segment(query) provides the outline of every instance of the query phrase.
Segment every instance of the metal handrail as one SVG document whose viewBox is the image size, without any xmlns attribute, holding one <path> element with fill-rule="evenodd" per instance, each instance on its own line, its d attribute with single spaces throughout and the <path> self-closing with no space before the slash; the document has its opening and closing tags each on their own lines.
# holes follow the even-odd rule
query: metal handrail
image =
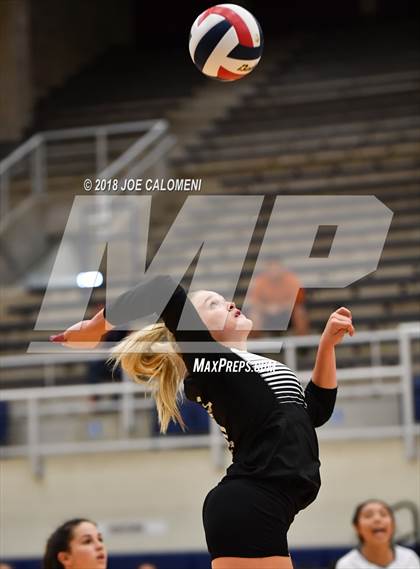
<svg viewBox="0 0 420 569">
<path fill-rule="evenodd" d="M 32 342 L 39 348 L 42 353 L 32 353 L 2 356 L 0 358 L 0 368 L 28 367 L 58 364 L 100 360 L 105 358 L 109 353 L 110 348 L 114 347 L 117 343 L 111 342 L 104 343 L 94 350 L 70 349 L 47 342 Z M 279 352 L 282 347 L 285 351 L 286 361 L 291 363 L 290 367 L 297 368 L 295 355 L 293 355 L 298 348 L 315 347 L 319 344 L 319 335 L 314 334 L 301 336 L 289 336 L 282 338 L 270 338 L 247 341 L 249 351 L 262 353 Z M 364 344 L 368 343 L 373 345 L 379 342 L 399 341 L 401 334 L 406 334 L 410 337 L 420 338 L 420 322 L 401 323 L 396 329 L 389 329 L 373 331 L 359 331 L 354 337 L 346 337 L 341 345 Z M 48 354 L 45 348 L 48 348 Z M 365 368 L 371 370 L 374 368 Z M 382 371 L 377 373 L 381 375 Z"/>
<path fill-rule="evenodd" d="M 169 130 L 169 123 L 164 119 L 155 119 L 153 120 L 136 121 L 125 123 L 118 123 L 39 132 L 31 137 L 0 162 L 0 194 L 1 208 L 3 217 L 9 213 L 9 199 L 10 169 L 29 156 L 33 158 L 31 166 L 31 188 L 32 194 L 40 194 L 46 191 L 47 169 L 46 143 L 61 140 L 70 140 L 93 137 L 95 141 L 96 171 L 99 178 L 117 174 L 133 160 L 159 140 L 169 137 L 171 144 L 162 149 L 165 154 L 175 142 L 175 138 L 167 134 Z M 108 137 L 112 135 L 134 133 L 136 132 L 145 132 L 145 134 L 133 144 L 118 158 L 112 164 L 108 164 Z M 155 157 L 156 161 L 162 157 L 162 153 Z"/>
<path fill-rule="evenodd" d="M 111 394 L 118 393 L 121 388 L 109 383 L 92 386 L 86 385 L 56 386 L 17 388 L 3 389 L 0 393 L 0 400 L 5 401 L 13 401 L 26 400 L 31 398 L 42 399 L 49 399 L 55 397 L 71 397 L 86 396 L 96 394 Z M 366 381 L 366 378 L 374 379 L 378 377 L 396 378 L 400 377 L 403 370 L 402 366 L 382 366 L 377 370 L 367 367 L 343 369 L 337 371 L 337 379 L 341 382 Z M 299 371 L 299 378 L 304 384 L 310 381 L 312 371 L 308 370 L 303 371 Z M 366 390 L 361 390 L 356 386 L 346 386 L 346 394 L 354 394 L 361 393 L 366 394 Z M 125 388 L 126 392 L 134 393 L 139 391 L 138 387 L 133 386 L 132 388 Z M 374 386 L 371 390 L 372 394 L 378 394 L 378 389 Z M 395 394 L 393 389 L 387 390 L 385 389 L 385 393 Z M 142 390 L 147 393 L 148 389 Z"/>
<path fill-rule="evenodd" d="M 414 502 L 407 500 L 402 500 L 392 505 L 392 509 L 395 514 L 398 511 L 404 510 L 408 510 L 411 516 L 412 524 L 412 533 L 398 537 L 398 541 L 403 541 L 407 542 L 412 535 L 414 543 L 420 544 L 420 522 L 419 511 L 417 506 Z"/>
<path fill-rule="evenodd" d="M 40 145 L 44 139 L 43 133 L 39 133 L 34 135 L 13 151 L 6 157 L 0 161 L 0 176 L 3 176 L 6 172 L 9 169 L 18 162 Z"/>
<path fill-rule="evenodd" d="M 163 119 L 154 119 L 150 120 L 136 121 L 124 123 L 115 123 L 82 127 L 49 130 L 40 132 L 31 137 L 8 155 L 4 159 L 0 161 L 0 175 L 2 175 L 9 169 L 42 143 L 46 141 L 54 141 L 66 139 L 87 138 L 99 134 L 106 134 L 110 135 L 139 132 L 148 130 L 158 123 L 161 127 L 168 128 L 168 122 Z"/>
<path fill-rule="evenodd" d="M 133 144 L 117 159 L 111 164 L 99 173 L 98 172 L 98 177 L 105 178 L 111 178 L 116 176 L 144 151 L 147 147 L 157 141 L 161 136 L 164 133 L 168 130 L 168 125 L 167 121 L 162 119 L 157 121 L 151 125 L 147 133 Z"/>
<path fill-rule="evenodd" d="M 171 437 L 167 443 L 156 443 L 156 438 L 148 439 L 121 438 L 113 441 L 87 441 L 75 443 L 41 443 L 39 435 L 39 420 L 41 415 L 54 414 L 54 405 L 40 413 L 39 403 L 52 399 L 101 395 L 121 394 L 121 399 L 117 404 L 123 433 L 129 434 L 134 420 L 134 411 L 137 406 L 134 395 L 145 393 L 147 388 L 125 380 L 121 383 L 35 388 L 7 389 L 0 393 L 0 400 L 11 402 L 26 402 L 26 414 L 28 418 L 27 445 L 0 447 L 4 457 L 26 456 L 30 458 L 35 473 L 42 473 L 42 457 L 52 454 L 66 454 L 74 452 L 109 451 L 161 448 L 179 448 L 201 446 L 210 446 L 213 460 L 219 467 L 223 460 L 223 439 L 212 421 L 210 435 L 201 437 L 186 434 L 181 437 Z M 339 381 L 345 383 L 339 390 L 340 397 L 364 397 L 368 395 L 378 395 L 389 396 L 398 394 L 402 395 L 402 424 L 395 425 L 336 429 L 332 428 L 320 429 L 320 440 L 339 440 L 393 437 L 403 437 L 407 459 L 415 458 L 415 438 L 420 435 L 420 425 L 415 425 L 411 361 L 411 339 L 420 337 L 420 323 L 401 324 L 396 330 L 386 330 L 375 332 L 362 332 L 352 338 L 346 338 L 345 343 L 361 344 L 366 342 L 375 347 L 379 341 L 397 341 L 400 351 L 400 364 L 392 366 L 380 366 L 352 368 L 338 368 L 337 373 Z M 13 367 L 42 365 L 46 366 L 77 361 L 90 361 L 104 358 L 104 351 L 89 353 L 72 352 L 49 354 L 28 354 L 24 356 L 6 356 L 0 359 L 1 367 Z M 284 339 L 256 340 L 249 343 L 249 350 L 268 351 L 282 343 L 285 350 L 285 361 L 296 370 L 296 348 L 318 345 L 320 336 L 311 335 L 304 337 L 288 337 Z M 377 386 L 377 377 L 398 379 L 397 383 Z M 299 371 L 299 375 L 304 382 L 310 379 L 311 371 Z M 369 385 L 345 385 L 346 381 L 370 381 Z M 86 408 L 80 407 L 79 412 L 86 412 Z"/>
</svg>

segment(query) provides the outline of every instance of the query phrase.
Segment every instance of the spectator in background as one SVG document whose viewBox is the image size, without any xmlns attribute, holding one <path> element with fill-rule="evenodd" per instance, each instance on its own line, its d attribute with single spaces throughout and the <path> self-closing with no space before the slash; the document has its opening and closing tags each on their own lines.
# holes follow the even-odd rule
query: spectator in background
<svg viewBox="0 0 420 569">
<path fill-rule="evenodd" d="M 13 569 L 13 568 L 10 564 L 6 563 L 0 562 L 0 569 Z"/>
<path fill-rule="evenodd" d="M 304 305 L 304 291 L 298 278 L 295 274 L 287 269 L 278 260 L 269 260 L 266 265 L 266 269 L 256 277 L 250 291 L 251 312 L 250 317 L 254 324 L 254 330 L 261 331 L 253 334 L 255 338 L 266 330 L 275 330 L 286 329 L 291 312 L 292 332 L 297 335 L 304 335 L 309 333 L 309 320 Z"/>
<path fill-rule="evenodd" d="M 107 552 L 101 535 L 95 523 L 89 520 L 82 518 L 75 518 L 64 523 L 56 529 L 48 539 L 42 565 L 43 569 L 106 569 L 107 565 Z"/>
<path fill-rule="evenodd" d="M 378 568 L 395 569 L 420 569 L 420 561 L 415 552 L 410 549 L 392 544 L 395 530 L 395 520 L 392 510 L 389 505 L 379 500 L 369 500 L 358 505 L 353 516 L 352 522 L 359 540 L 359 547 L 352 550 L 337 561 L 335 569 L 374 569 Z"/>
</svg>

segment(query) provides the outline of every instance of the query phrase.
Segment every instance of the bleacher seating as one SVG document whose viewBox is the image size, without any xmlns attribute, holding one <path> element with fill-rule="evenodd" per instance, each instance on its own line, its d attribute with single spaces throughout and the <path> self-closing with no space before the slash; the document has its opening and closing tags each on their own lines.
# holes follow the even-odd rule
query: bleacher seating
<svg viewBox="0 0 420 569">
<path fill-rule="evenodd" d="M 217 121 L 213 128 L 203 133 L 201 143 L 190 147 L 189 160 L 178 160 L 178 175 L 212 177 L 222 181 L 218 191 L 231 194 L 262 194 L 273 199 L 279 195 L 375 195 L 395 213 L 378 269 L 347 289 L 322 291 L 317 289 L 307 290 L 307 303 L 314 331 L 320 331 L 330 311 L 340 304 L 348 303 L 352 307 L 358 329 L 373 329 L 396 326 L 399 322 L 418 320 L 419 287 L 417 283 L 419 254 L 418 250 L 420 202 L 419 188 L 420 108 L 418 96 L 420 85 L 418 67 L 420 52 L 412 29 L 400 30 L 397 52 L 392 48 L 385 31 L 375 37 L 375 47 L 370 49 L 368 30 L 361 34 L 356 46 L 351 35 L 323 37 L 298 57 L 285 73 L 273 73 L 223 119 Z M 243 283 L 239 290 L 239 301 L 245 289 L 253 264 L 251 260 L 243 272 Z M 368 238 L 374 236 L 363 223 L 360 227 L 365 234 L 368 248 Z M 261 236 L 264 226 L 263 222 L 253 237 Z M 348 250 L 354 259 L 360 258 L 360 252 Z M 287 246 L 283 252 L 279 243 L 279 255 L 287 254 Z M 362 215 L 358 214 L 355 223 L 360 222 Z M 321 252 L 326 244 L 318 243 Z M 257 247 L 249 251 L 256 255 Z"/>
<path fill-rule="evenodd" d="M 376 50 L 369 49 L 369 35 L 361 36 L 356 47 L 345 35 L 331 47 L 333 39 L 322 37 L 305 48 L 285 68 L 283 51 L 267 74 L 225 115 L 203 131 L 197 141 L 188 145 L 183 157 L 172 160 L 173 177 L 200 177 L 217 182 L 206 184 L 213 193 L 265 195 L 270 202 L 264 204 L 237 291 L 237 303 L 242 303 L 258 251 L 257 240 L 263 234 L 273 200 L 279 195 L 375 195 L 395 213 L 378 269 L 350 287 L 341 289 L 307 289 L 307 304 L 313 332 L 320 332 L 329 313 L 342 303 L 351 306 L 358 330 L 394 327 L 401 322 L 418 320 L 418 245 L 420 221 L 420 108 L 418 96 L 420 84 L 420 53 L 411 31 L 402 30 L 398 52 L 390 45 L 384 30 L 383 38 L 376 38 Z M 193 87 L 200 80 L 194 69 L 183 70 L 182 80 L 173 81 L 170 101 L 158 77 L 142 75 L 139 82 L 140 63 L 115 52 L 74 79 L 40 107 L 36 128 L 64 127 L 107 122 L 165 116 L 182 100 L 192 99 Z M 42 298 L 43 290 L 34 290 L 9 302 L 0 329 L 3 354 L 23 353 L 30 339 L 46 339 L 47 334 L 32 331 Z M 39 385 L 41 374 L 35 370 L 29 375 L 18 370 L 1 370 L 4 385 Z M 218 268 L 207 275 L 208 286 L 222 291 L 227 270 L 219 261 L 219 248 L 214 248 L 214 261 Z M 369 352 L 359 346 L 342 352 L 342 365 L 352 365 L 356 352 L 358 365 L 369 364 Z M 76 175 L 91 169 L 90 159 L 83 158 L 85 148 L 80 144 L 71 151 Z M 56 375 L 57 383 L 81 382 L 84 367 L 74 367 Z M 69 160 L 69 150 L 55 147 L 52 174 L 59 183 L 61 164 Z M 375 233 L 360 211 L 356 220 L 366 237 L 366 252 Z M 71 310 L 75 305 L 70 292 L 62 291 L 56 314 Z M 164 218 L 152 235 L 152 248 L 156 250 L 165 222 Z M 383 354 L 383 362 L 394 363 L 397 357 L 395 347 Z M 300 247 L 297 235 L 293 251 L 278 247 L 283 254 L 292 256 Z M 313 349 L 303 356 L 303 366 L 313 360 Z M 316 245 L 321 253 L 328 249 L 328 241 L 321 241 Z M 177 76 L 177 54 L 174 55 L 173 77 Z M 115 153 L 130 141 L 116 142 Z M 415 353 L 416 367 L 420 362 L 420 353 Z M 190 228 L 184 227 L 186 244 Z M 218 238 L 222 247 L 224 237 L 221 233 Z"/>
<path fill-rule="evenodd" d="M 90 125 L 103 123 L 106 116 L 106 122 L 124 122 L 132 120 L 153 119 L 164 117 L 185 99 L 190 97 L 194 88 L 203 80 L 186 58 L 184 50 L 178 49 L 159 51 L 156 45 L 153 51 L 154 65 L 150 65 L 150 55 L 143 50 L 121 47 L 114 48 L 70 80 L 41 103 L 33 127 L 35 131 L 48 129 Z"/>
</svg>

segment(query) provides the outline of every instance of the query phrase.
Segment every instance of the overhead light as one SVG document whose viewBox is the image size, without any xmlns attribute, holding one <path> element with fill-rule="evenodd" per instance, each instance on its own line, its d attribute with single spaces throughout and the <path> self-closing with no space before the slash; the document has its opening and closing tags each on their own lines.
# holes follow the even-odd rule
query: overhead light
<svg viewBox="0 0 420 569">
<path fill-rule="evenodd" d="M 103 276 L 101 272 L 97 271 L 90 271 L 86 272 L 82 272 L 77 275 L 77 283 L 78 287 L 83 288 L 92 288 L 101 286 L 103 282 Z"/>
</svg>

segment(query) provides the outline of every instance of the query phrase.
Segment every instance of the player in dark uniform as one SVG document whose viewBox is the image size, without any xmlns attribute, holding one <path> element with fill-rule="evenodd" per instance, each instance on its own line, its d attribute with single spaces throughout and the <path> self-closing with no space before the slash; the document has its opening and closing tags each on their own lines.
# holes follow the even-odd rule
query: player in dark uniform
<svg viewBox="0 0 420 569">
<path fill-rule="evenodd" d="M 172 418 L 182 422 L 176 403 L 177 393 L 182 384 L 188 399 L 203 405 L 220 426 L 232 453 L 232 462 L 224 478 L 206 497 L 203 508 L 204 529 L 213 569 L 289 569 L 293 567 L 288 551 L 287 532 L 297 512 L 305 508 L 316 498 L 320 486 L 318 444 L 314 428 L 326 423 L 333 411 L 337 391 L 334 347 L 346 333 L 354 334 L 350 310 L 342 307 L 331 315 L 322 334 L 312 377 L 304 392 L 294 372 L 282 364 L 246 351 L 246 340 L 253 324 L 235 306 L 213 291 L 199 291 L 188 297 L 182 287 L 166 276 L 158 276 L 143 282 L 114 301 L 106 312 L 100 311 L 93 319 L 78 323 L 50 340 L 69 345 L 93 347 L 107 330 L 155 312 L 161 316 L 165 324 L 156 324 L 128 336 L 115 350 L 114 357 L 135 380 L 151 377 L 155 383 L 155 395 L 163 432 Z M 162 342 L 176 340 L 179 352 L 162 353 Z"/>
</svg>

